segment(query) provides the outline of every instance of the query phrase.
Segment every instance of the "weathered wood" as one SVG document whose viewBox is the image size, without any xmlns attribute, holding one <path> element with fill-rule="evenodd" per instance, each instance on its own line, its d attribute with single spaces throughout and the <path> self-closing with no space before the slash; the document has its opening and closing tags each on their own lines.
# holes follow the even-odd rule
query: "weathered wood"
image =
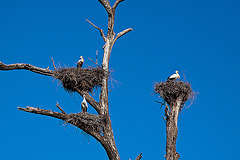
<svg viewBox="0 0 240 160">
<path fill-rule="evenodd" d="M 13 69 L 21 70 L 19 69 L 27 70 L 40 74 L 48 76 L 52 76 L 54 75 L 54 71 L 47 69 L 36 67 L 30 64 L 20 63 L 11 64 L 7 65 L 3 63 L 0 60 L 0 70 L 15 70 Z"/>
<path fill-rule="evenodd" d="M 103 147 L 104 147 L 110 160 L 120 160 L 120 157 L 116 146 L 115 141 L 113 134 L 110 117 L 108 107 L 109 107 L 108 98 L 108 80 L 109 62 L 110 56 L 112 49 L 113 38 L 115 33 L 113 31 L 111 27 L 107 27 L 109 28 L 108 30 L 107 37 L 104 49 L 104 54 L 103 59 L 102 66 L 105 71 L 105 74 L 103 78 L 102 83 L 100 97 L 100 101 L 99 101 L 101 108 L 100 114 L 108 116 L 107 117 L 108 121 L 106 121 L 106 125 L 103 131 L 104 139 Z M 109 15 L 109 20 L 108 25 L 112 25 L 113 26 L 114 21 L 112 18 L 116 15 L 111 15 L 110 17 Z"/>
<path fill-rule="evenodd" d="M 99 1 L 103 6 L 106 10 L 108 14 L 108 29 L 105 43 L 104 48 L 104 52 L 102 64 L 103 69 L 106 71 L 102 81 L 101 89 L 100 98 L 99 102 L 101 107 L 100 114 L 102 115 L 106 115 L 107 119 L 105 127 L 103 130 L 103 136 L 105 141 L 102 144 L 105 149 L 110 160 L 120 160 L 120 158 L 115 142 L 112 129 L 110 117 L 108 107 L 109 107 L 108 98 L 108 80 L 109 62 L 112 49 L 113 46 L 116 40 L 125 34 L 131 31 L 133 29 L 127 29 L 121 32 L 115 37 L 114 27 L 115 15 L 115 11 L 117 7 L 120 2 L 125 1 L 123 0 L 116 0 L 112 8 L 108 0 L 99 0 Z"/>
<path fill-rule="evenodd" d="M 64 120 L 68 119 L 68 115 L 67 115 L 63 113 L 55 112 L 50 110 L 40 109 L 42 108 L 28 107 L 28 106 L 25 108 L 18 107 L 18 111 L 19 110 L 31 113 L 40 114 L 42 115 L 54 117 L 59 119 Z"/>
<path fill-rule="evenodd" d="M 180 111 L 181 103 L 181 99 L 177 99 L 176 104 L 175 102 L 173 106 L 170 106 L 170 111 L 167 105 L 166 106 L 165 110 L 166 122 L 166 132 L 167 136 L 166 143 L 166 157 L 165 155 L 166 160 L 178 160 L 180 157 L 178 153 L 176 151 L 176 144 L 178 132 L 177 122 L 178 120 L 178 116 Z"/>
<path fill-rule="evenodd" d="M 127 33 L 133 30 L 132 28 L 130 28 L 123 30 L 123 31 L 118 33 L 113 42 L 113 45 L 115 43 L 117 39 L 118 39 Z"/>
</svg>

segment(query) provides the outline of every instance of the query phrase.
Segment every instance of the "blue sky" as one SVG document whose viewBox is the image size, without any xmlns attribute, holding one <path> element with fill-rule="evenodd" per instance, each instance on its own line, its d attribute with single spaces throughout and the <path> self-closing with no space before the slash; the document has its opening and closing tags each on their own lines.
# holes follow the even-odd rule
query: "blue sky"
<svg viewBox="0 0 240 160">
<path fill-rule="evenodd" d="M 159 98 L 152 95 L 154 82 L 163 81 L 177 69 L 192 84 L 192 88 L 198 93 L 196 102 L 190 107 L 183 110 L 179 117 L 179 131 L 177 143 L 177 149 L 182 159 L 187 160 L 218 159 L 222 160 L 238 158 L 240 147 L 238 137 L 240 133 L 239 118 L 240 111 L 239 92 L 240 87 L 239 83 L 240 23 L 240 1 L 234 0 L 127 0 L 118 6 L 116 14 L 115 31 L 117 33 L 130 27 L 134 30 L 121 38 L 114 45 L 110 61 L 110 67 L 114 70 L 113 77 L 119 84 L 114 84 L 109 95 L 110 111 L 116 144 L 122 159 L 135 159 L 138 154 L 143 151 L 143 160 L 156 159 L 164 159 L 165 149 L 165 124 L 162 118 L 163 112 L 158 103 L 153 102 Z M 104 9 L 97 0 L 86 1 L 76 0 L 68 1 L 58 0 L 20 0 L 1 0 L 0 5 L 0 60 L 6 64 L 17 63 L 28 63 L 43 68 L 52 67 L 51 57 L 63 66 L 75 66 L 80 56 L 94 59 L 97 49 L 101 58 L 104 43 L 97 30 L 84 20 L 88 19 L 107 33 L 107 15 Z M 80 103 L 82 99 L 77 94 L 69 95 L 52 78 L 26 71 L 0 71 L 0 151 L 0 160 L 23 159 L 27 160 L 60 159 L 81 159 L 88 160 L 97 159 L 104 160 L 108 158 L 100 144 L 92 138 L 84 140 L 84 135 L 71 126 L 62 126 L 59 120 L 52 118 L 18 111 L 17 106 L 23 107 L 30 106 L 58 111 L 55 105 L 57 101 L 67 113 L 75 113 L 80 111 Z M 84 64 L 92 65 L 92 61 L 86 60 Z M 94 113 L 93 108 L 88 111 Z M 112 5 L 115 0 L 110 0 Z"/>
</svg>

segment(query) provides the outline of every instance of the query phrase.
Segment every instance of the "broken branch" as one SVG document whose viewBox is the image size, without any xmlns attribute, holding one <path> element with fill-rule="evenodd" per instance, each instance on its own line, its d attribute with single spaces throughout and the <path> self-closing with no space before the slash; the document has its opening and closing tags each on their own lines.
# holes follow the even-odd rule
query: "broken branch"
<svg viewBox="0 0 240 160">
<path fill-rule="evenodd" d="M 55 66 L 53 58 L 51 56 L 52 64 L 53 62 L 53 66 L 56 72 L 56 70 L 57 70 Z"/>
<path fill-rule="evenodd" d="M 66 112 L 60 107 L 58 102 L 57 101 L 56 107 L 64 114 L 66 114 Z"/>
<path fill-rule="evenodd" d="M 100 34 L 104 41 L 105 42 L 106 42 L 106 38 L 104 34 L 103 30 L 96 26 L 90 21 L 86 19 L 87 23 L 88 22 L 94 27 L 99 30 Z"/>
<path fill-rule="evenodd" d="M 133 30 L 132 28 L 130 28 L 123 30 L 123 31 L 118 33 L 113 42 L 114 44 L 115 42 L 115 41 L 127 33 Z"/>
</svg>

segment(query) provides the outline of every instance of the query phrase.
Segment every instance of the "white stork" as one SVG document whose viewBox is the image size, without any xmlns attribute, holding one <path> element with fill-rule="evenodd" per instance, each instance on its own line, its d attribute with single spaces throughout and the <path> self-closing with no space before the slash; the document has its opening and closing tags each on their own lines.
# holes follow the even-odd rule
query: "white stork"
<svg viewBox="0 0 240 160">
<path fill-rule="evenodd" d="M 80 59 L 77 63 L 77 68 L 82 68 L 84 61 L 83 57 L 81 56 L 80 55 Z"/>
<path fill-rule="evenodd" d="M 175 74 L 172 75 L 167 78 L 167 81 L 175 81 L 176 79 L 180 79 L 180 75 L 179 75 L 178 71 L 175 71 Z"/>
<path fill-rule="evenodd" d="M 83 101 L 81 103 L 81 108 L 83 113 L 87 112 L 88 105 L 85 98 L 85 95 L 83 95 Z"/>
</svg>

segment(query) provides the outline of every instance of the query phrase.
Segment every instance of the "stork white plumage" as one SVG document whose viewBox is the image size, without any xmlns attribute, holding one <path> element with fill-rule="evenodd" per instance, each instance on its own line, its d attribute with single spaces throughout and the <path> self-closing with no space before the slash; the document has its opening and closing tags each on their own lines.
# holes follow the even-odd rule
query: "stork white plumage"
<svg viewBox="0 0 240 160">
<path fill-rule="evenodd" d="M 168 77 L 167 81 L 175 81 L 176 79 L 180 79 L 180 75 L 179 75 L 178 71 L 175 71 L 175 74 L 172 75 Z"/>
<path fill-rule="evenodd" d="M 80 55 L 80 59 L 77 63 L 77 68 L 82 68 L 84 61 L 83 57 L 81 56 Z"/>
<path fill-rule="evenodd" d="M 83 101 L 81 103 L 81 108 L 83 113 L 87 112 L 88 105 L 85 98 L 85 95 L 83 95 Z"/>
</svg>

